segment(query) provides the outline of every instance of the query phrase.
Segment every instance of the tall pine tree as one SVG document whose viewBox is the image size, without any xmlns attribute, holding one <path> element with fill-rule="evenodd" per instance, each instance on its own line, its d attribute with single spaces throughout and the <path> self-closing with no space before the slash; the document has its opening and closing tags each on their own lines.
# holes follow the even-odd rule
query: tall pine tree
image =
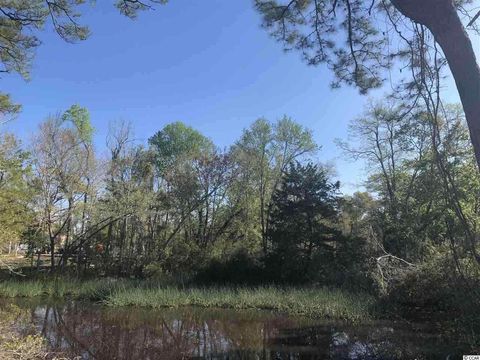
<svg viewBox="0 0 480 360">
<path fill-rule="evenodd" d="M 271 247 L 269 267 L 278 273 L 274 276 L 288 282 L 295 282 L 312 280 L 322 272 L 322 254 L 328 257 L 334 248 L 333 244 L 341 234 L 334 226 L 337 219 L 337 192 L 339 184 L 330 182 L 326 172 L 323 168 L 312 164 L 302 165 L 298 163 L 291 163 L 284 177 L 282 184 L 273 197 L 273 205 L 268 232 L 268 237 Z"/>
</svg>

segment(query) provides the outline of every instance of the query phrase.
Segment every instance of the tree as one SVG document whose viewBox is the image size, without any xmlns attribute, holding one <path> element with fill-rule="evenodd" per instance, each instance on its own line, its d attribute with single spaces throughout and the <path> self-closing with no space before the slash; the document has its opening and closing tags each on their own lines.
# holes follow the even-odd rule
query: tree
<svg viewBox="0 0 480 360">
<path fill-rule="evenodd" d="M 379 206 L 370 193 L 366 192 L 355 192 L 352 196 L 346 195 L 340 200 L 340 208 L 342 224 L 342 232 L 348 236 L 363 238 L 367 239 L 370 235 L 372 215 L 374 217 L 375 211 Z"/>
<path fill-rule="evenodd" d="M 242 169 L 241 173 L 245 174 L 248 178 L 247 182 L 242 185 L 246 195 L 250 192 L 257 198 L 247 200 L 257 203 L 261 237 L 264 255 L 267 251 L 267 233 L 272 194 L 276 190 L 289 163 L 312 154 L 316 151 L 318 147 L 313 140 L 311 131 L 285 115 L 283 118 L 272 124 L 267 119 L 261 118 L 256 120 L 248 129 L 244 130 L 241 138 L 232 149 L 233 156 Z M 249 191 L 250 186 L 254 190 Z"/>
<path fill-rule="evenodd" d="M 19 113 L 21 109 L 21 106 L 17 104 L 12 103 L 10 96 L 8 94 L 4 94 L 0 93 L 0 125 L 1 125 L 7 122 L 12 119 L 15 115 Z"/>
<path fill-rule="evenodd" d="M 179 162 L 192 159 L 199 156 L 204 152 L 209 152 L 213 151 L 214 147 L 211 141 L 196 130 L 188 126 L 181 122 L 175 122 L 165 126 L 162 130 L 150 137 L 148 141 L 155 154 L 157 161 L 157 167 L 160 174 L 162 174 L 170 169 L 174 165 Z"/>
<path fill-rule="evenodd" d="M 80 218 L 81 232 L 85 231 L 87 196 L 91 189 L 92 171 L 94 170 L 91 143 L 91 128 L 87 110 L 74 105 L 66 113 L 48 118 L 40 127 L 33 144 L 33 152 L 35 153 L 34 164 L 37 185 L 39 192 L 37 206 L 42 209 L 42 217 L 41 224 L 49 239 L 52 270 L 55 266 L 55 248 L 61 238 L 64 242 L 63 247 L 65 251 L 62 261 L 64 266 L 69 253 L 69 249 L 75 233 L 76 219 Z M 81 215 L 77 216 L 79 210 Z"/>
<path fill-rule="evenodd" d="M 100 233 L 98 241 L 103 245 L 102 266 L 105 270 L 111 270 L 113 264 L 120 273 L 130 273 L 134 269 L 148 269 L 148 273 L 191 273 L 215 258 L 222 258 L 243 250 L 258 255 L 261 232 L 249 233 L 253 227 L 255 232 L 261 227 L 258 203 L 261 197 L 257 184 L 264 184 L 264 215 L 268 215 L 272 190 L 279 186 L 281 174 L 286 168 L 285 162 L 310 154 L 316 147 L 311 138 L 310 132 L 286 117 L 275 124 L 266 123 L 271 132 L 265 145 L 271 153 L 268 162 L 262 162 L 260 151 L 256 147 L 258 133 L 254 124 L 245 139 L 226 152 L 218 150 L 210 140 L 196 130 L 180 122 L 168 124 L 149 139 L 149 147 L 135 146 L 129 125 L 122 124 L 112 131 L 107 142 L 111 153 L 111 158 L 106 167 L 105 188 L 94 211 L 94 224 L 104 219 L 114 219 Z"/>
<path fill-rule="evenodd" d="M 144 262 L 155 256 L 155 247 L 153 242 L 160 226 L 159 213 L 161 206 L 157 206 L 153 187 L 154 165 L 154 158 L 148 150 L 134 142 L 132 129 L 130 123 L 123 121 L 111 125 L 107 140 L 107 146 L 110 152 L 110 158 L 106 164 L 105 183 L 105 190 L 95 209 L 95 223 L 104 224 L 105 232 L 100 232 L 97 240 L 102 248 L 101 256 L 99 264 L 103 270 L 108 271 L 113 270 L 121 274 L 131 272 L 138 266 L 142 266 Z"/>
<path fill-rule="evenodd" d="M 377 194 L 380 205 L 374 212 L 370 224 L 374 230 L 374 239 L 379 247 L 397 256 L 409 259 L 413 256 L 420 256 L 422 252 L 420 247 L 427 226 L 433 222 L 430 203 L 441 191 L 440 183 L 432 183 L 430 180 L 435 178 L 436 170 L 434 166 L 429 139 L 428 122 L 407 111 L 400 104 L 384 102 L 372 105 L 366 112 L 364 116 L 353 121 L 349 128 L 349 144 L 339 144 L 351 158 L 366 160 L 369 171 L 367 187 L 371 192 Z"/>
<path fill-rule="evenodd" d="M 18 243 L 21 239 L 22 234 L 26 229 L 32 220 L 32 213 L 29 207 L 29 202 L 30 198 L 33 194 L 29 183 L 28 182 L 31 171 L 28 154 L 20 148 L 18 140 L 12 134 L 5 134 L 0 137 L 0 246 L 10 243 Z"/>
<path fill-rule="evenodd" d="M 471 42 L 461 21 L 459 13 L 473 17 L 465 7 L 473 2 L 469 0 L 426 0 L 422 1 L 412 0 L 369 1 L 355 0 L 255 0 L 256 9 L 263 15 L 263 24 L 275 39 L 283 43 L 287 50 L 294 49 L 300 50 L 308 64 L 315 65 L 326 63 L 335 73 L 334 87 L 344 83 L 356 86 L 365 94 L 369 89 L 379 87 L 385 80 L 384 71 L 399 63 L 395 60 L 406 61 L 415 76 L 415 71 L 424 71 L 427 62 L 434 58 L 438 43 L 442 49 L 456 83 L 466 117 L 478 165 L 480 166 L 480 98 L 480 69 L 477 63 Z M 399 43 L 400 47 L 390 46 L 393 40 Z M 441 64 L 444 60 L 435 56 L 435 61 Z M 380 27 L 382 23 L 390 24 L 384 29 Z M 434 37 L 428 38 L 427 33 L 431 33 Z M 473 18 L 470 25 L 474 24 Z"/>
<path fill-rule="evenodd" d="M 247 174 L 251 173 L 249 184 L 243 184 L 254 188 L 254 192 L 258 202 L 258 214 L 260 225 L 260 231 L 263 251 L 266 253 L 267 249 L 266 237 L 268 204 L 273 190 L 274 176 L 273 167 L 274 169 L 275 151 L 273 143 L 274 137 L 272 126 L 266 119 L 260 118 L 255 121 L 248 129 L 244 131 L 242 137 L 233 150 L 238 161 L 243 169 L 242 173 Z"/>
<path fill-rule="evenodd" d="M 337 192 L 339 188 L 339 183 L 331 183 L 325 170 L 310 163 L 304 166 L 298 163 L 291 163 L 283 178 L 280 188 L 275 191 L 272 202 L 272 210 L 270 220 L 270 225 L 267 235 L 272 246 L 270 257 L 275 269 L 279 272 L 278 277 L 287 281 L 293 281 L 312 280 L 318 271 L 318 267 L 314 269 L 314 258 L 316 258 L 315 264 L 321 267 L 322 263 L 322 254 L 326 256 L 333 251 L 335 242 L 341 237 L 340 231 L 335 228 L 338 214 Z"/>
<path fill-rule="evenodd" d="M 475 209 L 478 180 L 472 174 L 473 152 L 468 140 L 468 132 L 461 109 L 457 106 L 443 106 L 442 114 L 437 118 L 433 119 L 425 108 L 420 106 L 413 109 L 400 102 L 385 101 L 370 106 L 363 116 L 353 121 L 350 126 L 349 143 L 340 143 L 346 154 L 355 159 L 362 159 L 366 161 L 369 177 L 365 184 L 375 199 L 375 206 L 369 210 L 362 222 L 367 222 L 369 230 L 361 235 L 373 242 L 380 254 L 396 256 L 413 263 L 420 263 L 430 256 L 432 248 L 449 245 L 462 254 L 466 249 L 473 254 L 477 254 L 475 235 L 478 219 Z M 346 213 L 353 220 L 352 229 L 358 224 L 353 203 L 347 204 Z"/>
</svg>

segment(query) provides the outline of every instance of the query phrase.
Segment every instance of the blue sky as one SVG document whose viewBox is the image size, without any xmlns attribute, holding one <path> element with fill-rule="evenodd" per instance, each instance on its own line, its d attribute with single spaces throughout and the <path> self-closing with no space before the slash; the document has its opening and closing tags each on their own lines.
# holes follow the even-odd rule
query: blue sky
<svg viewBox="0 0 480 360">
<path fill-rule="evenodd" d="M 260 19 L 249 1 L 208 0 L 204 1 L 175 0 L 153 11 L 142 13 L 135 22 L 120 15 L 110 2 L 100 1 L 92 7 L 85 5 L 83 21 L 91 27 L 92 35 L 88 40 L 74 45 L 63 42 L 50 28 L 41 35 L 43 45 L 37 50 L 30 83 L 25 82 L 17 76 L 2 77 L 2 90 L 9 93 L 24 106 L 21 115 L 6 127 L 27 141 L 46 116 L 66 109 L 75 102 L 88 108 L 96 131 L 96 147 L 100 152 L 104 151 L 109 122 L 121 119 L 129 120 L 134 125 L 136 138 L 143 142 L 169 122 L 180 120 L 199 130 L 221 147 L 226 147 L 238 139 L 243 129 L 261 116 L 274 120 L 286 114 L 313 130 L 315 140 L 324 148 L 317 156 L 321 162 L 335 162 L 338 179 L 344 184 L 343 191 L 350 192 L 366 177 L 362 164 L 345 161 L 334 143 L 334 138 L 345 138 L 348 122 L 360 114 L 368 99 L 350 87 L 332 91 L 329 86 L 332 76 L 326 67 L 309 67 L 302 62 L 298 53 L 284 53 L 281 47 L 260 28 Z M 451 100 L 456 101 L 455 91 L 450 91 Z M 387 89 L 370 94 L 377 97 Z"/>
</svg>

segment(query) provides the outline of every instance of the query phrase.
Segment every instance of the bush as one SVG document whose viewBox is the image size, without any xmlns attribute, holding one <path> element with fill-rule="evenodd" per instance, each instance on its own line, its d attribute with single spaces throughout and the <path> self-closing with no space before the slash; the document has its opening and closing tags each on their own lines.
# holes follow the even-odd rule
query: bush
<svg viewBox="0 0 480 360">
<path fill-rule="evenodd" d="M 239 285 L 256 284 L 260 284 L 268 282 L 267 274 L 261 261 L 244 251 L 240 250 L 227 259 L 225 260 L 213 260 L 206 266 L 198 272 L 194 279 L 194 283 L 209 284 L 217 284 L 222 285 L 235 284 Z"/>
<path fill-rule="evenodd" d="M 451 254 L 444 253 L 433 256 L 431 260 L 402 273 L 391 284 L 384 299 L 397 307 L 402 307 L 424 311 L 432 312 L 437 310 L 442 311 L 449 311 L 450 313 L 460 315 L 472 312 L 472 306 L 479 306 L 478 294 L 476 294 L 476 290 L 480 284 L 480 278 L 471 271 L 468 275 L 464 272 L 460 275 Z M 467 267 L 479 267 L 466 260 L 459 260 Z"/>
<path fill-rule="evenodd" d="M 342 236 L 338 241 L 335 251 L 324 271 L 324 275 L 322 279 L 323 283 L 329 286 L 338 286 L 356 292 L 365 292 L 373 294 L 378 294 L 374 274 L 375 266 L 372 262 L 372 254 L 367 247 L 367 241 L 362 237 Z M 326 261 L 323 259 L 318 259 L 318 261 Z"/>
</svg>

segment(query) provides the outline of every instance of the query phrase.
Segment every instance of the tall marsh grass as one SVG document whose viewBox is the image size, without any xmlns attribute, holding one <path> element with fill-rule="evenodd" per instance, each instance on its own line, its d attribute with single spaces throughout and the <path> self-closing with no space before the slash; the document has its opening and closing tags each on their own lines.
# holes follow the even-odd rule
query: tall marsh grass
<svg viewBox="0 0 480 360">
<path fill-rule="evenodd" d="M 305 316 L 313 318 L 328 318 L 354 320 L 371 319 L 375 302 L 373 298 L 367 295 L 352 294 L 338 289 L 316 288 L 282 288 L 270 286 L 271 287 L 241 288 L 198 288 L 180 289 L 172 287 L 162 288 L 138 288 L 122 290 L 116 290 L 103 301 L 109 306 L 140 306 L 156 308 L 168 307 L 173 308 L 184 306 L 193 306 L 211 308 L 256 309 L 274 310 L 292 315 Z"/>
<path fill-rule="evenodd" d="M 55 279 L 37 280 L 11 281 L 0 281 L 0 297 L 33 297 L 42 296 L 59 298 L 68 297 L 77 299 L 94 300 L 103 300 L 116 290 L 124 289 L 133 286 L 126 281 L 109 279 L 102 279 L 82 281 L 73 279 L 63 278 L 53 278 Z"/>
<path fill-rule="evenodd" d="M 108 306 L 138 306 L 154 308 L 176 308 L 184 306 L 192 306 L 208 308 L 255 309 L 273 310 L 289 314 L 314 318 L 322 318 L 345 319 L 354 321 L 371 318 L 374 314 L 375 299 L 365 294 L 354 294 L 339 289 L 321 288 L 284 288 L 273 286 L 260 287 L 222 288 L 211 287 L 207 288 L 182 288 L 164 285 L 146 281 L 103 279 L 81 281 L 65 278 L 55 279 L 15 281 L 8 281 L 0 282 L 0 297 L 35 297 L 40 296 L 60 298 L 68 297 L 76 299 L 99 301 Z"/>
</svg>

